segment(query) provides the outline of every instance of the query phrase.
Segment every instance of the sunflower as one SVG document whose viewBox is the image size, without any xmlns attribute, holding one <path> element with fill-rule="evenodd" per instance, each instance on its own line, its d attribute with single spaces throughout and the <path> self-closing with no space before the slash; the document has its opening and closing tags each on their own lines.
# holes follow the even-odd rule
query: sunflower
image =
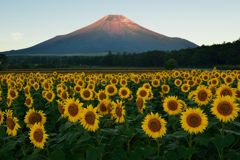
<svg viewBox="0 0 240 160">
<path fill-rule="evenodd" d="M 150 114 L 146 115 L 146 116 L 143 122 L 142 123 L 142 128 L 146 134 L 150 137 L 155 138 L 159 138 L 163 137 L 166 133 L 167 128 L 166 127 L 166 123 L 167 123 L 164 119 L 160 117 L 158 113 L 154 114 L 151 112 Z"/>
<path fill-rule="evenodd" d="M 190 85 L 188 84 L 183 84 L 181 87 L 181 91 L 185 93 L 189 92 L 190 90 Z"/>
<path fill-rule="evenodd" d="M 183 105 L 182 106 L 182 102 L 181 104 L 176 96 L 168 96 L 168 97 L 164 99 L 163 105 L 164 111 L 168 113 L 170 115 L 176 115 L 180 113 L 181 113 Z"/>
<path fill-rule="evenodd" d="M 3 123 L 4 119 L 4 111 L 3 113 L 0 109 L 0 125 Z"/>
<path fill-rule="evenodd" d="M 216 94 L 218 96 L 229 96 L 234 98 L 235 97 L 235 93 L 233 89 L 229 86 L 224 84 L 222 84 L 218 89 L 217 87 Z"/>
<path fill-rule="evenodd" d="M 118 100 L 117 102 L 113 102 L 113 108 L 111 112 L 112 117 L 114 118 L 116 123 L 121 123 L 125 122 L 125 111 L 126 113 L 125 108 L 122 104 L 122 101 L 119 102 Z"/>
<path fill-rule="evenodd" d="M 91 89 L 87 88 L 83 89 L 81 89 L 80 94 L 80 95 L 83 100 L 88 101 L 92 99 L 93 97 L 93 93 Z"/>
<path fill-rule="evenodd" d="M 178 79 L 175 79 L 174 82 L 175 86 L 180 87 L 182 84 L 182 80 Z"/>
<path fill-rule="evenodd" d="M 201 133 L 207 128 L 208 124 L 208 119 L 206 114 L 199 108 L 189 108 L 184 112 L 183 112 L 180 119 L 181 127 L 187 132 L 191 134 L 194 134 Z"/>
<path fill-rule="evenodd" d="M 38 82 L 35 82 L 33 85 L 33 87 L 35 91 L 39 90 L 40 86 Z"/>
<path fill-rule="evenodd" d="M 165 84 L 164 83 L 161 87 L 162 93 L 165 94 L 169 93 L 170 91 L 170 86 Z"/>
<path fill-rule="evenodd" d="M 29 95 L 28 95 L 25 100 L 25 104 L 24 102 L 25 106 L 27 106 L 29 108 L 31 108 L 33 104 L 33 98 Z"/>
<path fill-rule="evenodd" d="M 16 136 L 17 134 L 18 129 L 21 128 L 19 124 L 18 125 L 18 120 L 15 116 L 14 118 L 13 115 L 12 110 L 7 110 L 6 113 L 6 122 L 7 130 L 7 134 L 11 136 Z"/>
<path fill-rule="evenodd" d="M 55 95 L 53 91 L 51 90 L 47 91 L 46 91 L 45 95 L 45 99 L 50 103 L 53 102 L 53 101 L 55 97 Z"/>
<path fill-rule="evenodd" d="M 212 114 L 216 116 L 217 118 L 218 119 L 223 122 L 233 121 L 238 115 L 239 107 L 237 105 L 234 101 L 234 99 L 229 96 L 225 96 L 223 97 L 218 97 L 214 100 L 213 105 L 211 109 Z"/>
<path fill-rule="evenodd" d="M 100 101 L 97 106 L 98 110 L 98 111 L 101 115 L 105 115 L 109 114 L 109 113 L 111 109 L 111 102 L 109 100 L 105 99 L 101 101 Z"/>
<path fill-rule="evenodd" d="M 117 94 L 117 87 L 115 85 L 111 84 L 110 84 L 105 87 L 105 91 L 108 96 L 115 96 L 113 95 Z"/>
<path fill-rule="evenodd" d="M 80 118 L 81 113 L 82 109 L 83 103 L 80 103 L 79 100 L 69 99 L 67 99 L 64 104 L 64 115 L 69 118 L 67 119 L 71 122 L 75 122 L 79 120 Z"/>
<path fill-rule="evenodd" d="M 128 82 L 127 79 L 122 78 L 120 81 L 120 85 L 123 86 L 127 86 Z"/>
<path fill-rule="evenodd" d="M 197 90 L 195 91 L 194 92 L 193 98 L 196 103 L 201 106 L 203 105 L 207 105 L 211 99 L 212 95 L 210 88 L 209 90 L 206 86 L 200 85 L 202 86 L 198 86 Z"/>
<path fill-rule="evenodd" d="M 100 90 L 97 94 L 97 97 L 99 101 L 101 101 L 105 99 L 108 99 L 108 96 L 104 90 Z"/>
<path fill-rule="evenodd" d="M 48 137 L 48 135 L 46 133 L 44 126 L 41 124 L 36 123 L 36 124 L 33 125 L 30 130 L 29 135 L 30 140 L 33 145 L 38 148 L 43 149 L 45 144 Z"/>
<path fill-rule="evenodd" d="M 143 109 L 145 109 L 146 108 L 145 103 L 146 103 L 144 99 L 140 97 L 139 96 L 136 100 L 136 104 L 138 108 L 138 111 L 141 113 L 143 113 Z"/>
<path fill-rule="evenodd" d="M 119 89 L 119 93 L 118 93 L 121 98 L 122 99 L 126 99 L 130 97 L 131 93 L 130 89 L 127 87 L 122 87 Z"/>
<path fill-rule="evenodd" d="M 93 108 L 93 107 L 94 106 L 90 105 L 86 108 L 84 108 L 81 114 L 81 116 L 80 121 L 84 128 L 89 131 L 94 132 L 99 128 L 99 119 L 100 115 L 97 114 L 97 108 Z"/>
<path fill-rule="evenodd" d="M 8 91 L 8 97 L 13 100 L 14 100 L 18 97 L 18 93 L 16 89 L 14 89 L 10 88 Z"/>
<path fill-rule="evenodd" d="M 149 90 L 145 89 L 147 88 L 141 87 L 139 89 L 138 87 L 137 94 L 136 92 L 137 97 L 142 97 L 140 98 L 147 99 L 149 96 Z"/>
<path fill-rule="evenodd" d="M 160 86 L 160 80 L 158 79 L 154 79 L 151 81 L 151 85 L 156 88 Z"/>
<path fill-rule="evenodd" d="M 74 91 L 78 93 L 80 93 L 81 87 L 81 86 L 77 84 L 77 85 L 74 86 Z"/>
<path fill-rule="evenodd" d="M 46 117 L 44 113 L 42 112 L 44 111 L 39 110 L 41 111 L 35 111 L 35 109 L 29 109 L 25 116 L 24 121 L 27 125 L 27 127 L 31 128 L 35 123 L 38 123 L 44 125 L 46 122 Z"/>
</svg>

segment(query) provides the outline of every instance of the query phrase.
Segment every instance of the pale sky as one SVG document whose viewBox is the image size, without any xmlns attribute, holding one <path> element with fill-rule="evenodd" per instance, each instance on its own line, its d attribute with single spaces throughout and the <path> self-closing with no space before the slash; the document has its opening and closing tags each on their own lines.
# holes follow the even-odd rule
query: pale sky
<svg viewBox="0 0 240 160">
<path fill-rule="evenodd" d="M 57 35 L 61 35 L 69 33 L 90 24 L 103 17 L 110 14 L 119 14 L 124 15 L 138 24 L 156 32 L 172 37 L 179 37 L 187 39 L 199 45 L 208 45 L 234 41 L 240 38 L 240 0 L 154 0 L 0 0 L 0 51 L 25 48 L 35 45 L 41 42 L 54 37 Z"/>
</svg>

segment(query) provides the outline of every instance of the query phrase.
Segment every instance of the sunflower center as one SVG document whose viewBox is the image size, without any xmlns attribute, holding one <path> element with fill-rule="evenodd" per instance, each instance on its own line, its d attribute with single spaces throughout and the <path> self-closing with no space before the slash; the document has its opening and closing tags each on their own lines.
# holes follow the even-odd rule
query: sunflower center
<svg viewBox="0 0 240 160">
<path fill-rule="evenodd" d="M 100 111 L 102 112 L 106 112 L 107 110 L 107 108 L 104 103 L 101 103 L 100 106 Z"/>
<path fill-rule="evenodd" d="M 232 80 L 229 76 L 226 80 L 229 84 Z"/>
<path fill-rule="evenodd" d="M 228 96 L 232 96 L 232 94 L 231 90 L 226 88 L 227 89 L 224 89 L 222 90 L 220 95 L 225 96 L 230 95 Z"/>
<path fill-rule="evenodd" d="M 126 91 L 128 90 L 123 89 L 121 92 L 122 95 L 125 96 L 126 96 L 128 92 Z"/>
<path fill-rule="evenodd" d="M 73 103 L 71 103 L 68 108 L 68 111 L 71 116 L 76 116 L 77 115 L 79 110 L 78 111 L 78 107 L 77 104 Z"/>
<path fill-rule="evenodd" d="M 193 113 L 189 115 L 188 114 L 186 121 L 187 119 L 187 124 L 191 127 L 195 128 L 201 125 L 201 118 L 198 114 L 194 113 Z"/>
<path fill-rule="evenodd" d="M 145 90 L 141 90 L 139 94 L 140 94 L 141 97 L 146 97 L 147 93 Z"/>
<path fill-rule="evenodd" d="M 42 142 L 43 138 L 43 131 L 40 129 L 36 129 L 33 134 L 34 140 L 38 142 Z"/>
<path fill-rule="evenodd" d="M 106 94 L 102 92 L 102 94 L 101 92 L 99 96 L 100 100 L 106 99 Z"/>
<path fill-rule="evenodd" d="M 26 104 L 29 105 L 31 104 L 31 99 L 29 98 L 26 99 Z"/>
<path fill-rule="evenodd" d="M 15 126 L 15 122 L 14 121 L 12 118 L 7 118 L 6 121 L 7 127 L 11 130 L 13 130 Z"/>
<path fill-rule="evenodd" d="M 158 85 L 158 81 L 156 80 L 154 80 L 153 83 L 154 85 Z"/>
<path fill-rule="evenodd" d="M 117 107 L 116 110 L 116 114 L 118 117 L 122 117 L 122 108 L 121 107 Z"/>
<path fill-rule="evenodd" d="M 161 124 L 159 120 L 155 118 L 153 119 L 151 119 L 148 123 L 148 127 L 152 132 L 156 132 L 160 131 L 161 127 Z"/>
<path fill-rule="evenodd" d="M 90 91 L 88 90 L 84 90 L 83 95 L 85 97 L 90 97 Z"/>
<path fill-rule="evenodd" d="M 34 124 L 42 121 L 42 118 L 40 114 L 35 112 L 33 113 L 31 113 L 29 117 L 29 122 L 30 124 Z"/>
<path fill-rule="evenodd" d="M 91 124 L 89 125 L 93 125 L 95 121 L 95 117 L 96 118 L 94 113 L 91 111 L 90 111 L 86 113 L 85 118 L 86 123 Z"/>
<path fill-rule="evenodd" d="M 198 99 L 201 101 L 205 101 L 207 99 L 208 95 L 206 91 L 202 90 L 201 89 L 198 93 Z"/>
<path fill-rule="evenodd" d="M 178 105 L 178 103 L 174 100 L 172 100 L 168 102 L 168 108 L 173 111 L 175 111 L 177 109 Z"/>
<path fill-rule="evenodd" d="M 50 93 L 48 93 L 47 96 L 48 99 L 51 99 L 52 98 L 52 94 Z"/>
<path fill-rule="evenodd" d="M 11 90 L 10 93 L 11 97 L 15 97 L 16 95 L 15 91 Z"/>
<path fill-rule="evenodd" d="M 164 91 L 168 91 L 168 87 L 166 86 L 164 86 L 163 89 Z"/>
<path fill-rule="evenodd" d="M 114 88 L 113 87 L 109 87 L 108 90 L 109 93 L 114 93 Z"/>
<path fill-rule="evenodd" d="M 220 102 L 217 107 L 218 112 L 222 115 L 227 116 L 231 114 L 233 110 L 233 109 L 230 103 L 226 102 Z"/>
</svg>

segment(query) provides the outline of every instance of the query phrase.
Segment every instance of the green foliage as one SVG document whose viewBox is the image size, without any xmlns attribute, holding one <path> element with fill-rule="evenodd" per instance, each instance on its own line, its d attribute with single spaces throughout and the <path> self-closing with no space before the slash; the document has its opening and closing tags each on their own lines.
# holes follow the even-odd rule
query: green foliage
<svg viewBox="0 0 240 160">
<path fill-rule="evenodd" d="M 209 46 L 202 46 L 197 48 L 189 49 L 184 49 L 176 51 L 167 52 L 161 51 L 150 51 L 142 53 L 113 53 L 109 51 L 108 55 L 102 56 L 43 56 L 9 56 L 9 68 L 30 68 L 28 69 L 37 68 L 62 68 L 81 67 L 83 68 L 89 66 L 126 67 L 163 67 L 168 64 L 170 59 L 175 59 L 177 62 L 177 66 L 173 65 L 173 67 L 180 67 L 185 68 L 190 67 L 207 68 L 216 66 L 221 69 L 239 69 L 240 60 L 240 40 L 235 41 L 235 42 Z"/>
<path fill-rule="evenodd" d="M 175 59 L 171 58 L 172 59 L 167 60 L 164 65 L 165 69 L 172 69 L 177 68 L 178 64 L 177 66 L 177 61 Z"/>
</svg>

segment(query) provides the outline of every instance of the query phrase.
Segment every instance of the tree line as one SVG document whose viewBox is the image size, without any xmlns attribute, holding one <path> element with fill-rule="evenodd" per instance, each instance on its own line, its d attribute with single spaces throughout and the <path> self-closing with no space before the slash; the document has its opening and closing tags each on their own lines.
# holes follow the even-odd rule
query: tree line
<svg viewBox="0 0 240 160">
<path fill-rule="evenodd" d="M 0 60 L 1 67 L 3 64 L 9 68 L 61 68 L 82 67 L 97 66 L 112 67 L 164 67 L 170 69 L 179 67 L 184 68 L 207 68 L 217 66 L 228 66 L 235 67 L 239 68 L 240 62 L 240 38 L 239 40 L 229 43 L 218 44 L 209 46 L 202 46 L 197 48 L 177 50 L 168 52 L 162 51 L 149 51 L 141 53 L 112 53 L 110 50 L 107 55 L 103 56 L 9 56 L 7 57 L 2 55 L 0 58 L 3 57 L 5 58 L 4 63 Z"/>
</svg>

